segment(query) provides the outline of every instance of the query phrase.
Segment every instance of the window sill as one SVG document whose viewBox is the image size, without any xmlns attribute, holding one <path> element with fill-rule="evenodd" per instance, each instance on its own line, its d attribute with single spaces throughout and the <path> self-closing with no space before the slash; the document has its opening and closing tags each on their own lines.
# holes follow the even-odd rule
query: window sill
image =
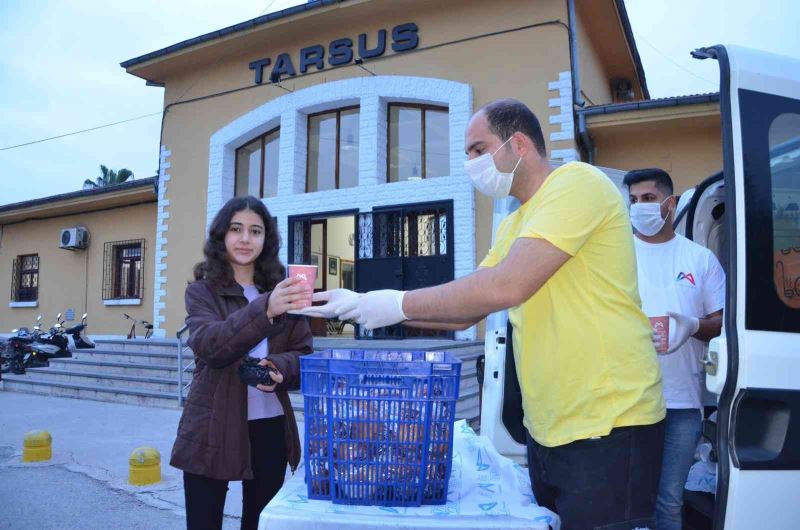
<svg viewBox="0 0 800 530">
<path fill-rule="evenodd" d="M 36 301 L 23 301 L 25 302 L 11 301 L 9 303 L 9 308 L 31 308 L 38 307 L 38 300 Z"/>
<path fill-rule="evenodd" d="M 103 303 L 106 306 L 126 306 L 141 305 L 142 300 L 139 298 L 134 299 L 118 299 L 104 300 Z"/>
</svg>

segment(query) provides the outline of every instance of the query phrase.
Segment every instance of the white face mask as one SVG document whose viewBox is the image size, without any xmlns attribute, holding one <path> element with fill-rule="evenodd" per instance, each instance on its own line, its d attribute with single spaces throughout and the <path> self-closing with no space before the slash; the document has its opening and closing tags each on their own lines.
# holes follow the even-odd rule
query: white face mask
<svg viewBox="0 0 800 530">
<path fill-rule="evenodd" d="M 630 212 L 631 223 L 638 233 L 648 237 L 656 235 L 662 228 L 667 220 L 661 217 L 661 206 L 668 198 L 660 203 L 636 203 L 631 205 Z M 670 216 L 668 211 L 667 217 Z"/>
<path fill-rule="evenodd" d="M 486 153 L 471 160 L 465 161 L 464 165 L 465 171 L 469 176 L 473 184 L 477 190 L 486 195 L 499 199 L 508 197 L 513 182 L 514 174 L 522 159 L 521 156 L 511 173 L 500 172 L 495 165 L 493 157 L 511 138 L 509 138 L 492 154 Z"/>
</svg>

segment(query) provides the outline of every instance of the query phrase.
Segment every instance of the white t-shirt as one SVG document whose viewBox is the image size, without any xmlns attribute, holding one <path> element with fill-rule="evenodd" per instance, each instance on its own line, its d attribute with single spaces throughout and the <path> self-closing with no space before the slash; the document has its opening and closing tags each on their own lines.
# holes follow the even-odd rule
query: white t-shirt
<svg viewBox="0 0 800 530">
<path fill-rule="evenodd" d="M 647 317 L 666 316 L 668 311 L 694 317 L 701 318 L 724 308 L 725 298 L 725 274 L 715 255 L 707 249 L 677 234 L 669 242 L 653 244 L 634 237 L 637 261 L 639 290 L 642 301 L 642 308 Z M 659 355 L 662 370 L 664 394 L 668 409 L 702 408 L 703 369 L 700 362 L 708 344 L 692 337 L 673 354 Z M 675 337 L 675 320 L 669 319 L 670 345 Z"/>
<path fill-rule="evenodd" d="M 284 414 L 283 409 L 276 395 L 273 393 L 264 392 L 258 389 L 248 385 L 248 420 L 253 420 L 280 416 Z M 260 359 L 268 356 L 268 340 L 266 337 L 250 351 L 249 355 Z M 243 286 L 245 297 L 251 302 L 260 295 L 256 287 L 252 286 Z"/>
</svg>

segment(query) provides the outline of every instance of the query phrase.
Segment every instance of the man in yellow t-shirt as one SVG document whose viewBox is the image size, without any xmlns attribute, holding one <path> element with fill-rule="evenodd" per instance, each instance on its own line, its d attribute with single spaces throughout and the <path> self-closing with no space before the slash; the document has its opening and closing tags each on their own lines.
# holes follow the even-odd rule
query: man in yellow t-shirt
<svg viewBox="0 0 800 530">
<path fill-rule="evenodd" d="M 649 322 L 642 312 L 638 292 L 633 237 L 623 196 L 603 173 L 588 164 L 570 163 L 552 171 L 546 155 L 541 127 L 530 109 L 516 100 L 498 100 L 483 107 L 471 119 L 466 132 L 467 173 L 478 190 L 495 198 L 516 197 L 522 206 L 501 223 L 495 244 L 477 272 L 444 285 L 407 292 L 384 290 L 359 295 L 341 290 L 316 295 L 328 305 L 307 309 L 324 316 L 330 313 L 372 329 L 405 321 L 406 325 L 434 329 L 465 329 L 491 313 L 508 308 L 513 331 L 513 344 L 528 437 L 529 471 L 536 501 L 560 514 L 564 528 L 572 530 L 618 524 L 614 528 L 651 527 L 663 451 L 665 406 L 662 395 L 661 376 Z"/>
</svg>

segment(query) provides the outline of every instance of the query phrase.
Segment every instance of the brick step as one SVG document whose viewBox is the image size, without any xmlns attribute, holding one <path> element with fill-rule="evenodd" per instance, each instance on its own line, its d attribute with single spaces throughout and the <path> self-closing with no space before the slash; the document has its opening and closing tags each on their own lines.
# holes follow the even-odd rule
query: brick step
<svg viewBox="0 0 800 530">
<path fill-rule="evenodd" d="M 66 369 L 50 368 L 31 368 L 27 370 L 29 376 L 35 374 L 36 379 L 67 383 L 75 383 L 84 385 L 108 387 L 113 389 L 124 388 L 129 388 L 156 391 L 177 394 L 177 378 L 128 375 L 98 372 L 75 371 Z"/>
<path fill-rule="evenodd" d="M 80 350 L 73 352 L 73 358 L 80 360 L 91 360 L 111 362 L 154 364 L 170 366 L 177 366 L 177 353 L 174 349 L 172 352 L 138 351 L 122 351 L 101 349 L 94 349 Z M 185 359 L 184 363 L 187 364 L 194 358 L 190 356 Z"/>
<path fill-rule="evenodd" d="M 172 393 L 130 388 L 114 388 L 105 386 L 56 381 L 41 379 L 31 373 L 23 375 L 4 374 L 3 383 L 5 391 L 12 391 L 91 400 L 122 403 L 144 406 L 152 406 L 172 408 L 178 407 L 177 396 Z"/>
<path fill-rule="evenodd" d="M 131 376 L 158 377 L 177 381 L 177 365 L 169 366 L 171 365 L 158 364 L 106 361 L 89 359 L 85 360 L 81 359 L 50 359 L 50 369 L 69 370 L 75 372 L 88 372 L 126 375 Z M 184 378 L 188 381 L 191 377 L 191 373 L 185 373 Z"/>
<path fill-rule="evenodd" d="M 129 340 L 121 339 L 96 339 L 95 343 L 98 349 L 117 351 L 152 352 L 170 352 L 175 353 L 177 350 L 177 343 L 176 339 L 133 339 Z"/>
<path fill-rule="evenodd" d="M 177 340 L 150 339 L 124 340 L 111 340 L 99 339 L 95 349 L 76 350 L 72 359 L 53 359 L 49 368 L 30 369 L 26 375 L 20 376 L 8 374 L 4 378 L 7 390 L 154 406 L 177 407 Z M 469 342 L 420 340 L 394 341 L 353 341 L 337 339 L 316 339 L 315 344 L 317 350 L 328 348 L 386 350 L 398 349 L 435 351 L 440 350 L 452 351 L 462 362 L 460 396 L 457 406 L 457 417 L 473 418 L 478 415 L 478 388 L 475 361 L 484 351 L 483 343 Z M 299 392 L 290 393 L 294 410 L 302 421 L 303 399 Z M 186 349 L 184 365 L 191 363 L 194 354 Z M 192 375 L 190 371 L 183 374 L 184 385 L 191 381 Z"/>
</svg>

